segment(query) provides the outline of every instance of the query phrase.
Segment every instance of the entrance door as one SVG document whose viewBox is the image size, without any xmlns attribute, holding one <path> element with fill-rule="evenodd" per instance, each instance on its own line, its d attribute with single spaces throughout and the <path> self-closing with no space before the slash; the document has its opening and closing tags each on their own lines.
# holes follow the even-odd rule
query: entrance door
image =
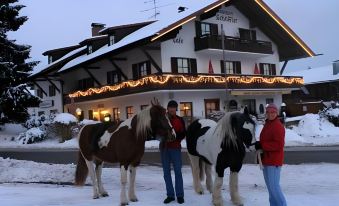
<svg viewBox="0 0 339 206">
<path fill-rule="evenodd" d="M 243 100 L 243 104 L 245 107 L 246 105 L 250 114 L 254 115 L 258 114 L 256 112 L 256 100 L 254 99 L 247 99 Z"/>
</svg>

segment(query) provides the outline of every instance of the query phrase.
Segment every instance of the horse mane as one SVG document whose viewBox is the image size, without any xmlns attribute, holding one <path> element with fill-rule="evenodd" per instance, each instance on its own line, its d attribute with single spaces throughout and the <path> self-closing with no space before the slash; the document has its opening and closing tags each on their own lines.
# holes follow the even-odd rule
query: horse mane
<svg viewBox="0 0 339 206">
<path fill-rule="evenodd" d="M 229 145 L 233 144 L 236 148 L 237 146 L 236 138 L 237 140 L 237 138 L 232 127 L 231 120 L 232 115 L 236 114 L 234 113 L 240 113 L 237 111 L 233 112 L 228 112 L 224 115 L 222 119 L 219 120 L 215 129 L 214 134 L 221 140 L 223 144 Z"/>
<path fill-rule="evenodd" d="M 137 138 L 142 137 L 142 138 L 146 138 L 148 134 L 151 129 L 151 113 L 150 115 L 151 106 L 149 106 L 137 114 L 137 118 L 136 133 Z"/>
</svg>

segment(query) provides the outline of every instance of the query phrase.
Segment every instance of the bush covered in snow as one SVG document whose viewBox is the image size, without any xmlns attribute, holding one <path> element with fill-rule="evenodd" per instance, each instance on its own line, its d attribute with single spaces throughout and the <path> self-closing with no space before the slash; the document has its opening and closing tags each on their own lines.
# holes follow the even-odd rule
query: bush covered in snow
<svg viewBox="0 0 339 206">
<path fill-rule="evenodd" d="M 58 113 L 54 119 L 54 123 L 59 136 L 61 137 L 60 142 L 63 142 L 72 138 L 73 135 L 72 128 L 73 127 L 75 126 L 77 122 L 77 118 L 73 115 L 68 113 L 60 113 L 59 115 Z"/>
<path fill-rule="evenodd" d="M 325 118 L 332 123 L 337 127 L 339 127 L 339 108 L 335 108 L 330 107 L 326 108 L 324 110 L 319 112 L 319 114 L 320 116 Z"/>
<path fill-rule="evenodd" d="M 41 130 L 41 129 L 37 127 L 35 127 L 28 129 L 26 132 L 20 133 L 17 140 L 21 143 L 24 144 L 30 144 L 44 140 L 46 137 L 46 132 Z"/>
</svg>

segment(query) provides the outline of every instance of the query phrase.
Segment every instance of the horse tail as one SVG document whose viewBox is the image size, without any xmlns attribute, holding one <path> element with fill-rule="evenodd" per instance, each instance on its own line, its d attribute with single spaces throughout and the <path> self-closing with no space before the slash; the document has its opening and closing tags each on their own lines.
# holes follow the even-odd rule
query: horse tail
<svg viewBox="0 0 339 206">
<path fill-rule="evenodd" d="M 78 160 L 75 175 L 75 185 L 81 186 L 84 185 L 85 182 L 88 175 L 88 169 L 84 158 L 80 151 L 78 153 Z"/>
<path fill-rule="evenodd" d="M 204 181 L 205 173 L 205 164 L 206 164 L 201 157 L 200 159 L 199 157 L 199 177 L 200 181 Z"/>
</svg>

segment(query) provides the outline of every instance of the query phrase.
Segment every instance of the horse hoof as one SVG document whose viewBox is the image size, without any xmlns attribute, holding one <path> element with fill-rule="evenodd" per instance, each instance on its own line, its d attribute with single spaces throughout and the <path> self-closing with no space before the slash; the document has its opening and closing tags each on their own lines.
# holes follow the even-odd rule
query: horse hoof
<svg viewBox="0 0 339 206">
<path fill-rule="evenodd" d="M 136 198 L 131 198 L 130 201 L 133 202 L 137 202 L 139 200 Z"/>
<path fill-rule="evenodd" d="M 108 193 L 104 193 L 100 195 L 103 197 L 108 197 L 109 196 Z"/>
<path fill-rule="evenodd" d="M 93 199 L 99 199 L 99 196 L 93 196 Z"/>
<path fill-rule="evenodd" d="M 199 191 L 198 193 L 199 195 L 203 195 L 204 194 L 203 191 Z"/>
<path fill-rule="evenodd" d="M 124 206 L 128 205 L 128 203 L 121 203 L 120 206 Z"/>
</svg>

